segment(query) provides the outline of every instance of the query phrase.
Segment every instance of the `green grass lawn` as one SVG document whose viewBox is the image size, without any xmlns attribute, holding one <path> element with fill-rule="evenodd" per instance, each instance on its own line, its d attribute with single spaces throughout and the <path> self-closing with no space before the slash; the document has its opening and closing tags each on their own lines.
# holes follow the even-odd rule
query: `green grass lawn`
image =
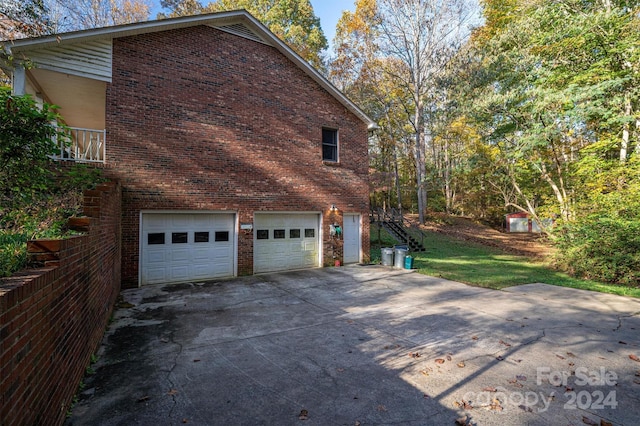
<svg viewBox="0 0 640 426">
<path fill-rule="evenodd" d="M 487 288 L 500 289 L 510 286 L 533 283 L 542 283 L 636 297 L 640 297 L 640 289 L 600 283 L 593 281 L 577 279 L 552 269 L 549 264 L 531 260 L 525 257 L 507 254 L 497 249 L 470 242 L 458 240 L 442 234 L 431 232 L 426 232 L 425 242 L 426 252 L 410 253 L 414 258 L 414 267 L 420 273 Z M 371 225 L 371 258 L 374 263 L 380 262 L 380 247 L 391 247 L 397 243 L 384 229 L 380 231 L 381 242 L 377 241 L 378 232 L 376 224 Z"/>
</svg>

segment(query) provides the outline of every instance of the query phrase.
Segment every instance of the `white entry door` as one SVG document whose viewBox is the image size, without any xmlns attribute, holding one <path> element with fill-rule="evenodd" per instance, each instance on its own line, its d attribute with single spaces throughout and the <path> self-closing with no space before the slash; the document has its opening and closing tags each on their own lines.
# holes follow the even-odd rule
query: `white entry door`
<svg viewBox="0 0 640 426">
<path fill-rule="evenodd" d="M 159 283 L 181 282 L 234 276 L 235 232 L 235 215 L 231 213 L 143 213 L 141 219 L 141 243 L 140 279 L 141 285 Z"/>
<path fill-rule="evenodd" d="M 343 217 L 343 237 L 344 241 L 343 250 L 343 256 L 345 264 L 360 262 L 360 249 L 361 245 L 360 238 L 360 227 L 361 215 L 357 214 L 351 214 L 345 213 Z"/>
<path fill-rule="evenodd" d="M 259 273 L 319 267 L 320 256 L 319 215 L 314 213 L 256 213 L 254 217 L 254 273 Z"/>
</svg>

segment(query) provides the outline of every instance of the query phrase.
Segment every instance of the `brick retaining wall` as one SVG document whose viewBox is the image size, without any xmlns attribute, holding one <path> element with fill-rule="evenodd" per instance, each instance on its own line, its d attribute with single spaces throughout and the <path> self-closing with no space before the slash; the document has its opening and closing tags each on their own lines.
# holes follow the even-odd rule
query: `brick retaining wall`
<svg viewBox="0 0 640 426">
<path fill-rule="evenodd" d="M 121 189 L 119 184 L 110 182 L 99 186 L 96 190 L 86 191 L 84 198 L 84 213 L 88 218 L 70 220 L 70 226 L 88 232 L 84 235 L 75 236 L 61 240 L 36 240 L 28 243 L 31 259 L 42 262 L 42 267 L 23 271 L 11 277 L 0 280 L 0 424 L 4 426 L 45 424 L 50 425 L 62 424 L 75 393 L 93 354 L 99 345 L 120 289 L 121 275 Z"/>
</svg>

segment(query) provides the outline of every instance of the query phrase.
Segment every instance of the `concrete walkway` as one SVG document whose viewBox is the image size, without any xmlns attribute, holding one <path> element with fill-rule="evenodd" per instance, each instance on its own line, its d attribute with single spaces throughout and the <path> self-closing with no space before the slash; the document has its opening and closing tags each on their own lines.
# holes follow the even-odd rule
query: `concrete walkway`
<svg viewBox="0 0 640 426">
<path fill-rule="evenodd" d="M 462 418 L 475 425 L 636 425 L 640 424 L 640 306 L 640 300 L 534 283 L 501 291 L 482 289 L 406 271 L 377 266 L 348 266 L 181 285 L 152 286 L 123 292 L 124 301 L 117 310 L 99 353 L 99 358 L 69 421 L 69 425 L 419 425 L 453 425 Z"/>
</svg>

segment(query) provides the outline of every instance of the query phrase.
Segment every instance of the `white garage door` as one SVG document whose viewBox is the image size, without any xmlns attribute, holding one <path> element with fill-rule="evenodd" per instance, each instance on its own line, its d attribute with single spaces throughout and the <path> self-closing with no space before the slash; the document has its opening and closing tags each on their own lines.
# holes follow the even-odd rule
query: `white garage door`
<svg viewBox="0 0 640 426">
<path fill-rule="evenodd" d="M 166 213 L 144 213 L 142 217 L 141 254 L 141 284 L 180 282 L 234 276 L 235 218 L 234 214 Z"/>
<path fill-rule="evenodd" d="M 254 221 L 254 272 L 259 273 L 307 268 L 319 266 L 319 224 L 320 220 L 318 214 L 287 213 L 279 213 L 277 214 L 255 214 Z"/>
</svg>

